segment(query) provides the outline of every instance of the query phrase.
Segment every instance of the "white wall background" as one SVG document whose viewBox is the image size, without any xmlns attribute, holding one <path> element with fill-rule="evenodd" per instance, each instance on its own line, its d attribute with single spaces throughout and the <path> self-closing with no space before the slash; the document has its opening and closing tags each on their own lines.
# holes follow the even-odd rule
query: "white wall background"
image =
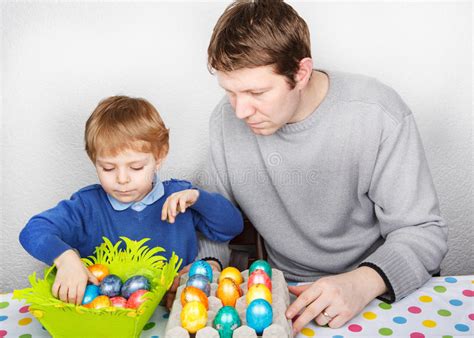
<svg viewBox="0 0 474 338">
<path fill-rule="evenodd" d="M 18 233 L 31 216 L 53 206 L 61 199 L 67 198 L 80 187 L 96 182 L 95 172 L 83 149 L 83 128 L 87 118 L 100 99 L 117 93 L 147 98 L 158 108 L 171 131 L 171 150 L 162 176 L 193 179 L 205 160 L 208 142 L 208 116 L 223 93 L 206 69 L 206 51 L 213 25 L 229 2 L 155 2 L 151 3 L 33 2 L 6 1 L 1 4 L 1 94 L 2 102 L 0 140 L 0 217 L 0 293 L 27 286 L 27 277 L 32 271 L 42 269 L 43 265 L 25 253 L 18 242 Z M 441 203 L 441 209 L 450 227 L 449 241 L 450 251 L 443 263 L 442 274 L 474 274 L 473 231 L 472 48 L 472 6 L 469 1 L 459 2 L 401 2 L 369 3 L 291 2 L 308 23 L 311 30 L 315 65 L 319 68 L 362 73 L 376 77 L 396 89 L 415 113 Z"/>
</svg>

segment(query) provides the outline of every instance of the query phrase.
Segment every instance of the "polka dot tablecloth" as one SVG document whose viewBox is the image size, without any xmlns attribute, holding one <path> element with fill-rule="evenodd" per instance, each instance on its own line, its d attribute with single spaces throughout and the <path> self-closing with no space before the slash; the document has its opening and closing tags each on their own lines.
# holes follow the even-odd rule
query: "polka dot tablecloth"
<svg viewBox="0 0 474 338">
<path fill-rule="evenodd" d="M 387 304 L 378 300 L 373 300 L 362 312 L 343 327 L 338 329 L 317 326 L 314 322 L 310 323 L 298 334 L 296 338 L 317 337 L 343 338 L 348 337 L 406 337 L 410 338 L 453 337 L 474 337 L 474 276 L 458 276 L 454 277 L 434 277 L 421 288 L 404 299 L 394 304 Z M 28 306 L 16 300 L 12 300 L 12 293 L 0 294 L 0 338 L 9 337 L 29 338 L 34 337 L 51 337 L 41 325 L 28 311 Z M 150 320 L 145 326 L 140 337 L 163 338 L 168 314 L 164 308 L 159 306 Z"/>
<path fill-rule="evenodd" d="M 315 322 L 308 324 L 299 334 L 296 338 L 319 337 L 342 338 L 347 337 L 406 337 L 410 338 L 453 337 L 474 337 L 474 276 L 458 276 L 454 277 L 434 277 L 421 288 L 407 297 L 394 304 L 388 304 L 376 299 L 371 303 L 357 316 L 344 326 L 338 329 L 317 326 Z"/>
</svg>

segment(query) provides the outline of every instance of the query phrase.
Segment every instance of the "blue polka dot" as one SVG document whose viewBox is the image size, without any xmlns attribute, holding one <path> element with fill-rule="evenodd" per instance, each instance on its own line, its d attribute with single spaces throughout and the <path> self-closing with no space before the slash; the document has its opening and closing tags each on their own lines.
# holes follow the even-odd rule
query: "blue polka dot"
<svg viewBox="0 0 474 338">
<path fill-rule="evenodd" d="M 158 336 L 154 335 L 156 336 L 152 336 L 149 338 L 159 338 L 159 336 Z"/>
<path fill-rule="evenodd" d="M 162 317 L 165 319 L 168 319 L 170 315 L 169 313 L 165 313 L 165 315 L 164 313 Z"/>
<path fill-rule="evenodd" d="M 400 324 L 405 324 L 407 321 L 407 319 L 403 317 L 399 316 L 395 317 L 394 316 L 393 320 L 395 323 Z"/>
<path fill-rule="evenodd" d="M 0 321 L 4 321 L 9 318 L 7 317 L 9 316 L 0 316 Z"/>
<path fill-rule="evenodd" d="M 460 306 L 464 303 L 460 300 L 456 299 L 452 299 L 448 302 L 452 305 L 455 306 Z"/>
<path fill-rule="evenodd" d="M 445 280 L 447 283 L 456 283 L 457 281 L 457 279 L 453 277 L 446 277 Z"/>
<path fill-rule="evenodd" d="M 455 327 L 456 330 L 461 332 L 465 332 L 469 331 L 470 327 L 464 324 L 456 324 Z"/>
<path fill-rule="evenodd" d="M 344 336 L 340 335 L 334 335 L 333 338 L 344 338 Z"/>
</svg>

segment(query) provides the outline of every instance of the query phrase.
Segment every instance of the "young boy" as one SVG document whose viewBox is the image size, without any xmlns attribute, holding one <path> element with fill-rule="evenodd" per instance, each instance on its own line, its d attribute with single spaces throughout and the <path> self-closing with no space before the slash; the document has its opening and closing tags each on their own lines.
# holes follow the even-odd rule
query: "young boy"
<svg viewBox="0 0 474 338">
<path fill-rule="evenodd" d="M 121 235 L 136 240 L 151 238 L 147 244 L 151 247 L 159 246 L 165 248 L 168 256 L 174 251 L 183 261 L 183 267 L 196 259 L 198 248 L 196 229 L 209 239 L 222 242 L 230 240 L 243 230 L 242 216 L 236 207 L 221 195 L 196 188 L 189 182 L 175 179 L 161 182 L 157 172 L 169 152 L 168 132 L 156 109 L 147 100 L 122 96 L 114 96 L 101 101 L 86 123 L 85 134 L 86 151 L 95 166 L 100 183 L 86 187 L 73 194 L 71 199 L 62 201 L 55 207 L 33 217 L 20 233 L 20 242 L 31 255 L 49 265 L 53 263 L 57 265 L 57 275 L 52 289 L 53 295 L 64 301 L 81 304 L 87 281 L 98 283 L 79 259 L 93 254 L 96 246 L 101 245 L 103 235 L 115 243 Z"/>
</svg>

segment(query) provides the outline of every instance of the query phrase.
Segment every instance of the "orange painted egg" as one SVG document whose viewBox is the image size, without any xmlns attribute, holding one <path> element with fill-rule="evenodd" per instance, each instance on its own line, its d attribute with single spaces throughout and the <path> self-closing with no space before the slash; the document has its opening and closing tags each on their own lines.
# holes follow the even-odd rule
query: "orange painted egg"
<svg viewBox="0 0 474 338">
<path fill-rule="evenodd" d="M 88 269 L 98 280 L 100 283 L 102 280 L 102 279 L 109 275 L 109 271 L 108 267 L 102 264 L 95 264 L 90 266 L 89 265 Z"/>
<path fill-rule="evenodd" d="M 202 302 L 205 307 L 207 311 L 209 309 L 208 300 L 208 299 L 205 293 L 201 290 L 195 287 L 191 286 L 186 286 L 182 291 L 180 299 L 181 301 L 182 306 L 192 301 L 197 301 Z"/>
<path fill-rule="evenodd" d="M 240 287 L 230 278 L 225 278 L 220 281 L 216 293 L 217 298 L 219 298 L 224 306 L 230 306 L 235 307 L 236 302 L 238 298 L 242 297 L 242 291 Z"/>
<path fill-rule="evenodd" d="M 267 301 L 268 303 L 272 304 L 272 296 L 271 292 L 268 288 L 268 287 L 263 284 L 254 284 L 249 288 L 247 293 L 246 295 L 246 299 L 247 305 L 251 303 L 253 300 L 258 299 L 263 299 Z"/>
<path fill-rule="evenodd" d="M 255 284 L 263 284 L 267 286 L 270 291 L 272 290 L 272 284 L 271 280 L 267 274 L 262 270 L 258 269 L 251 273 L 248 279 L 248 288 Z"/>
<path fill-rule="evenodd" d="M 206 326 L 207 321 L 208 317 L 207 312 L 205 306 L 201 302 L 197 301 L 192 301 L 185 304 L 183 308 L 180 316 L 181 322 L 182 327 L 192 334 L 196 333 L 197 331 Z"/>
<path fill-rule="evenodd" d="M 230 278 L 238 285 L 242 284 L 243 282 L 243 278 L 240 272 L 237 268 L 233 267 L 228 267 L 223 270 L 222 271 L 219 277 L 219 283 L 225 278 Z"/>
<path fill-rule="evenodd" d="M 98 309 L 109 307 L 113 306 L 112 305 L 112 303 L 110 301 L 109 297 L 105 296 L 106 295 L 103 295 L 96 297 L 93 301 L 85 305 L 85 307 L 89 308 Z"/>
</svg>

